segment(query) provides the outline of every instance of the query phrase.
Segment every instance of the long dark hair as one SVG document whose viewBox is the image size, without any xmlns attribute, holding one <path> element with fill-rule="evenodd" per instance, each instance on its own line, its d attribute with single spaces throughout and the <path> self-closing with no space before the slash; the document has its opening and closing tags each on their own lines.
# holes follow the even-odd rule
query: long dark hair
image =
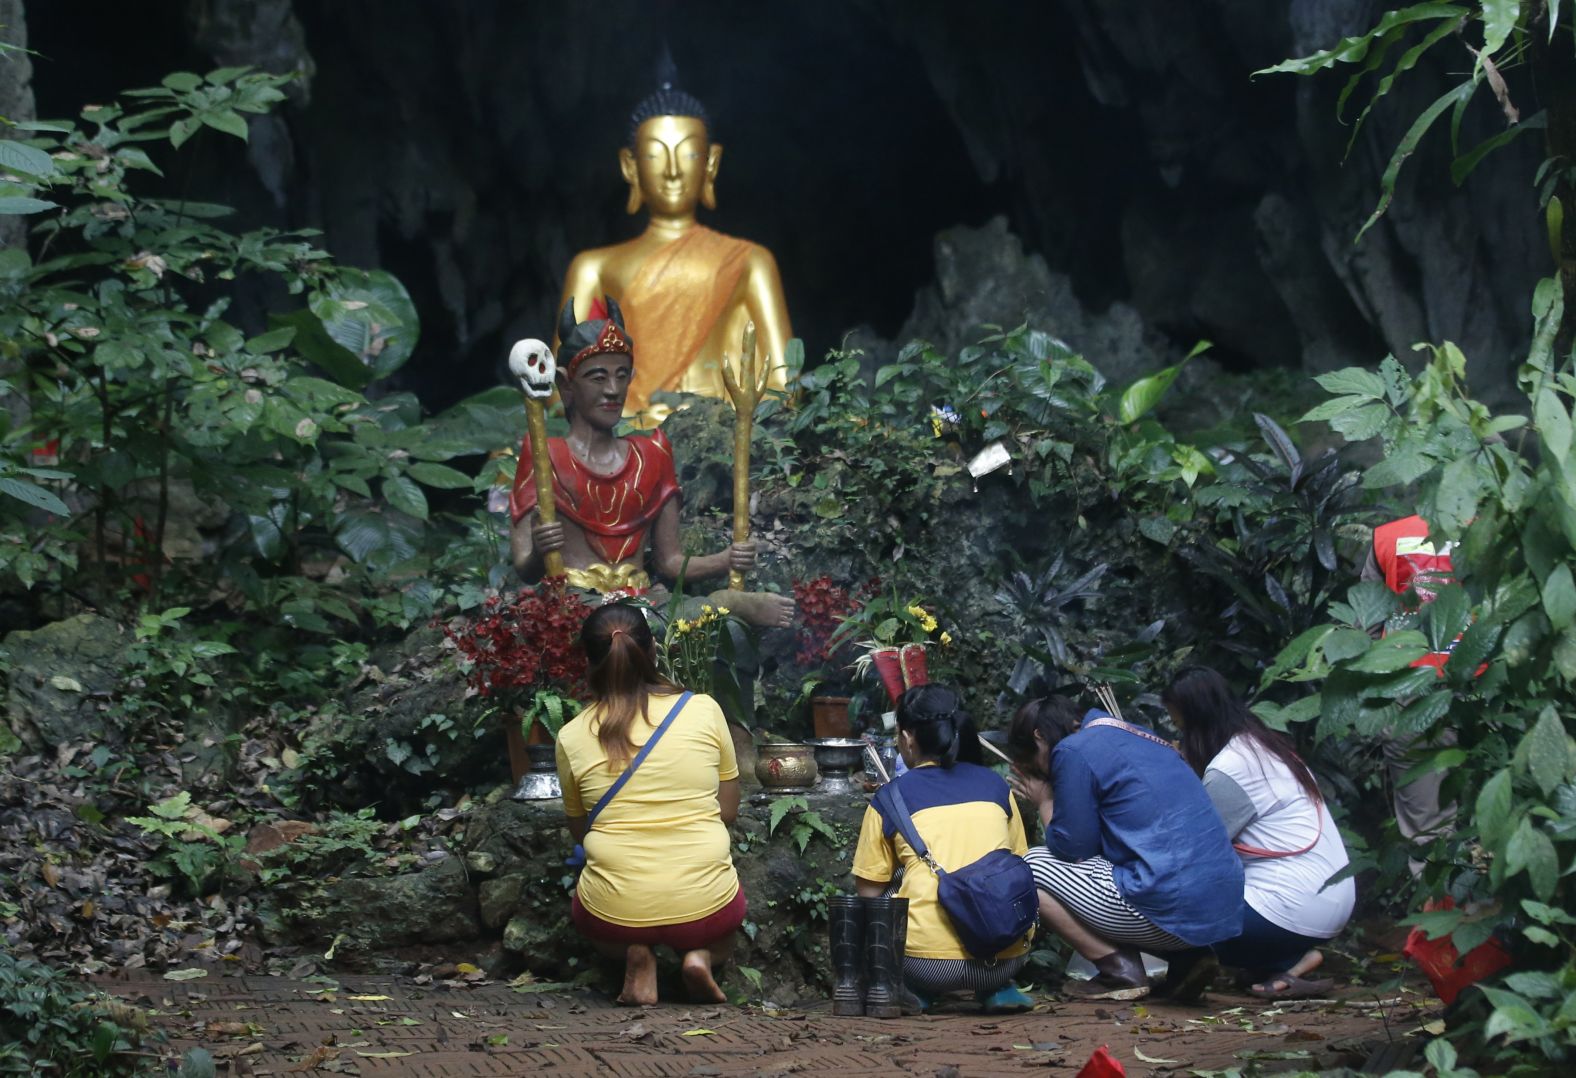
<svg viewBox="0 0 1576 1078">
<path fill-rule="evenodd" d="M 1162 702 L 1176 713 L 1181 723 L 1181 753 L 1188 763 L 1201 777 L 1211 761 L 1235 737 L 1242 734 L 1255 742 L 1265 752 L 1279 759 L 1290 771 L 1300 786 L 1315 803 L 1323 801 L 1317 782 L 1311 771 L 1297 753 L 1289 737 L 1268 727 L 1234 694 L 1221 674 L 1207 666 L 1189 665 L 1179 670 L 1161 695 Z"/>
<path fill-rule="evenodd" d="M 588 660 L 587 683 L 594 702 L 600 706 L 598 737 L 611 769 L 618 770 L 633 754 L 628 732 L 637 714 L 646 719 L 648 694 L 654 690 L 678 691 L 678 687 L 656 670 L 654 638 L 643 612 L 635 606 L 613 603 L 598 608 L 584 621 L 579 638 Z"/>
<path fill-rule="evenodd" d="M 913 687 L 905 691 L 897 702 L 896 716 L 899 728 L 913 736 L 920 752 L 926 759 L 934 759 L 942 768 L 950 768 L 958 761 L 977 764 L 981 762 L 981 751 L 971 715 L 964 707 L 960 694 L 949 686 L 933 683 Z"/>
<path fill-rule="evenodd" d="M 1039 734 L 1049 749 L 1053 749 L 1060 741 L 1076 732 L 1080 726 L 1081 718 L 1075 705 L 1065 696 L 1049 695 L 1028 701 L 1019 707 L 1013 716 L 1008 739 L 1008 752 L 1017 766 L 1031 773 L 1038 772 L 1038 744 L 1034 734 Z"/>
</svg>

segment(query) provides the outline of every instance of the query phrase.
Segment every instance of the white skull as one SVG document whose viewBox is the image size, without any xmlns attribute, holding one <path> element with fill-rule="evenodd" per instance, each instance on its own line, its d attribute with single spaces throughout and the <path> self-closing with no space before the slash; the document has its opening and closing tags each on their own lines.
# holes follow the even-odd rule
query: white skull
<svg viewBox="0 0 1576 1078">
<path fill-rule="evenodd" d="M 539 339 L 523 339 L 514 343 L 509 355 L 509 369 L 518 380 L 525 393 L 535 399 L 545 399 L 551 397 L 554 387 L 556 365 L 550 347 Z"/>
</svg>

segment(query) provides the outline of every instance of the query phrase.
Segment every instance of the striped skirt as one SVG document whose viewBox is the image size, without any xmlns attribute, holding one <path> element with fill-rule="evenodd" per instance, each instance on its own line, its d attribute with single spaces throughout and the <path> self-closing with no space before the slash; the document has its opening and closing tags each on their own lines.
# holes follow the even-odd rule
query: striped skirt
<svg viewBox="0 0 1576 1078">
<path fill-rule="evenodd" d="M 1028 850 L 1025 858 L 1033 873 L 1037 889 L 1048 893 L 1099 936 L 1114 944 L 1125 945 L 1153 953 L 1187 950 L 1190 945 L 1172 934 L 1156 926 L 1126 902 L 1114 884 L 1111 862 L 1098 856 L 1081 862 L 1067 862 L 1056 859 L 1044 846 Z"/>
</svg>

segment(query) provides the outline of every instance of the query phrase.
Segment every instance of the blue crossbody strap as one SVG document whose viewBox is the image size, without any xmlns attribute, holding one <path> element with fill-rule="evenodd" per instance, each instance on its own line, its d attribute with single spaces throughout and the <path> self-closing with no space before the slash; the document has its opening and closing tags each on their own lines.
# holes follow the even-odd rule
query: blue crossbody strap
<svg viewBox="0 0 1576 1078">
<path fill-rule="evenodd" d="M 892 811 L 896 825 L 918 857 L 939 876 L 947 875 L 932 856 L 926 844 L 918 833 L 908 808 L 899 788 L 899 783 L 895 780 L 884 785 L 879 796 L 885 796 Z"/>
<path fill-rule="evenodd" d="M 590 811 L 587 818 L 587 830 L 589 831 L 596 818 L 633 775 L 659 741 L 694 694 L 690 691 L 684 691 L 666 717 L 613 784 L 602 796 Z"/>
</svg>

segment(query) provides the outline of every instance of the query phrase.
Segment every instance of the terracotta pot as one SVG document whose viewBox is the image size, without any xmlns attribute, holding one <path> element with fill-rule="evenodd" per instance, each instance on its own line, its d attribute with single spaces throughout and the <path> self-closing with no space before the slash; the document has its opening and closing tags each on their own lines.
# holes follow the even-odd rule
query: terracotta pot
<svg viewBox="0 0 1576 1078">
<path fill-rule="evenodd" d="M 849 714 L 850 698 L 845 696 L 827 696 L 823 697 L 812 697 L 811 704 L 814 735 L 817 739 L 850 737 L 852 732 Z"/>
<path fill-rule="evenodd" d="M 769 790 L 804 790 L 814 786 L 818 776 L 812 745 L 795 742 L 769 742 L 758 747 L 755 773 L 762 786 Z"/>
</svg>

